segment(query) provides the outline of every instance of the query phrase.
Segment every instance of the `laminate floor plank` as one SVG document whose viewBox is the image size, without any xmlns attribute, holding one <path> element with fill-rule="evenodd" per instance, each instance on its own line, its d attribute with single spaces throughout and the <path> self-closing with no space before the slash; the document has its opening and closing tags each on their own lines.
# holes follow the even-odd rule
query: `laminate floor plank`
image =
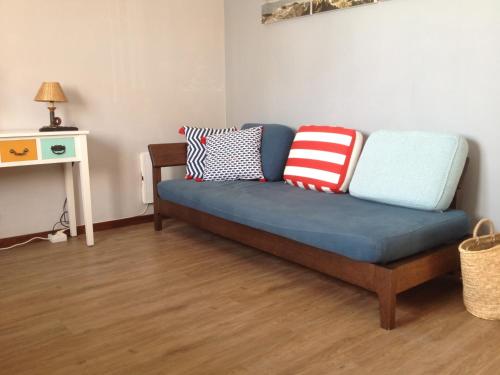
<svg viewBox="0 0 500 375">
<path fill-rule="evenodd" d="M 452 278 L 441 278 L 404 293 L 398 297 L 398 328 L 390 332 L 379 329 L 377 297 L 369 292 L 170 219 L 162 232 L 154 232 L 151 223 L 96 233 L 96 247 L 86 248 L 83 236 L 62 244 L 35 243 L 25 247 L 0 253 L 0 375 L 127 374 L 374 374 L 500 374 L 500 322 L 482 321 L 464 311 L 460 285 Z"/>
</svg>

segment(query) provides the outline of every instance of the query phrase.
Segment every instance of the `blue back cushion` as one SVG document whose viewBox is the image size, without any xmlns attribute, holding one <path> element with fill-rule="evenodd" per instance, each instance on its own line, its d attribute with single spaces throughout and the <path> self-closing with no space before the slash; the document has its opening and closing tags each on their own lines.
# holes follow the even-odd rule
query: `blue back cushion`
<svg viewBox="0 0 500 375">
<path fill-rule="evenodd" d="M 276 124 L 244 124 L 242 130 L 259 126 L 263 126 L 262 151 L 262 160 L 263 174 L 268 181 L 281 181 L 283 178 L 283 174 L 293 140 L 295 135 L 295 131 L 287 126 Z"/>
</svg>

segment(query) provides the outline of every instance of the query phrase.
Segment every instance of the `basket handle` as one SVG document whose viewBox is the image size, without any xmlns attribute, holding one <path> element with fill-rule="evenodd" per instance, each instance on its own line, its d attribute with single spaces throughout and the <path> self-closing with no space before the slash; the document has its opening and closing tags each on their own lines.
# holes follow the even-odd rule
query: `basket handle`
<svg viewBox="0 0 500 375">
<path fill-rule="evenodd" d="M 479 231 L 483 225 L 487 224 L 489 229 L 489 234 L 493 239 L 495 235 L 495 232 L 494 225 L 492 221 L 488 219 L 481 219 L 477 224 L 474 229 L 473 236 L 474 238 L 478 239 L 479 235 Z"/>
</svg>

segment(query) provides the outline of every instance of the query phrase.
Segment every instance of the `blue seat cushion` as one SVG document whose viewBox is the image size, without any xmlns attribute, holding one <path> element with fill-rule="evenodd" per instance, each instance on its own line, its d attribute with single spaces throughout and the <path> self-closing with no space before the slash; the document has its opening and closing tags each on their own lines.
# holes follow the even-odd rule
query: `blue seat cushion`
<svg viewBox="0 0 500 375">
<path fill-rule="evenodd" d="M 459 210 L 451 210 L 444 212 L 424 211 L 389 205 L 363 200 L 347 195 L 330 195 L 295 188 L 282 182 L 264 183 L 253 181 L 207 182 L 198 183 L 186 180 L 172 180 L 159 183 L 158 189 L 161 199 L 192 208 L 219 217 L 284 237 L 359 261 L 374 263 L 386 263 L 403 258 L 451 241 L 459 240 L 469 233 L 470 224 L 466 214 Z"/>
<path fill-rule="evenodd" d="M 293 140 L 295 136 L 295 131 L 292 129 L 284 125 L 274 124 L 246 124 L 242 126 L 242 130 L 260 126 L 263 126 L 263 131 L 261 151 L 262 166 L 264 177 L 269 181 L 279 181 L 283 180 L 283 174 Z"/>
</svg>

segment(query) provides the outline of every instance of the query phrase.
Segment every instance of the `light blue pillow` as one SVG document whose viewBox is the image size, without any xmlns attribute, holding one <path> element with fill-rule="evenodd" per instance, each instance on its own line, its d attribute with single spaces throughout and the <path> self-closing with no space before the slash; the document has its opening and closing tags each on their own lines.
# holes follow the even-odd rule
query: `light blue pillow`
<svg viewBox="0 0 500 375">
<path fill-rule="evenodd" d="M 441 211 L 448 209 L 453 199 L 468 156 L 468 143 L 462 136 L 450 134 L 414 131 L 396 131 L 382 130 L 374 133 L 369 137 L 360 158 L 350 186 L 350 194 L 358 198 L 417 209 Z"/>
</svg>

